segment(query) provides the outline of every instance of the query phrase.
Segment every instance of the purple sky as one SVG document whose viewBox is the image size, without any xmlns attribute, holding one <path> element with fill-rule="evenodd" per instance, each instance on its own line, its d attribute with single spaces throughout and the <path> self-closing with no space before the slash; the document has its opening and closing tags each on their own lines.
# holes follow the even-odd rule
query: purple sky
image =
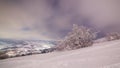
<svg viewBox="0 0 120 68">
<path fill-rule="evenodd" d="M 120 25 L 120 0 L 0 0 L 0 38 L 4 38 L 21 39 L 38 39 L 51 40 L 60 39 L 64 37 L 71 29 L 73 24 L 83 25 L 88 27 L 95 28 L 98 30 L 105 31 L 103 32 L 110 31 L 115 31 L 120 29 L 119 27 Z"/>
</svg>

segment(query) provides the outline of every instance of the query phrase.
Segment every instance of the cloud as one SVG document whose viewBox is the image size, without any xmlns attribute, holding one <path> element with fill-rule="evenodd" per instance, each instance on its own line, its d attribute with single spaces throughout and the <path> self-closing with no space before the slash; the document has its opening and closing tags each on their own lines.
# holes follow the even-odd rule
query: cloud
<svg viewBox="0 0 120 68">
<path fill-rule="evenodd" d="M 114 24 L 120 22 L 120 12 L 119 14 L 120 9 L 119 6 L 120 2 L 117 1 L 119 0 L 108 0 L 110 1 L 106 0 L 73 0 L 75 1 L 71 0 L 62 0 L 61 5 L 62 9 L 68 12 L 68 11 L 72 11 L 78 15 L 82 16 L 82 18 L 89 18 L 91 22 L 97 26 L 98 27 L 102 28 L 108 25 L 109 24 L 113 23 L 114 21 Z"/>
<path fill-rule="evenodd" d="M 64 28 L 63 27 L 61 28 L 59 29 L 62 29 L 63 28 L 65 30 L 65 29 L 69 30 L 67 29 L 70 29 L 72 24 L 75 23 L 80 25 L 84 25 L 88 27 L 95 28 L 97 30 L 101 30 L 102 32 L 100 34 L 108 32 L 119 31 L 120 27 L 119 28 L 120 24 L 120 10 L 119 5 L 120 7 L 120 1 L 118 0 L 108 0 L 110 1 L 106 0 L 60 0 L 59 5 L 59 9 L 57 9 L 58 14 L 57 12 L 58 20 L 55 22 L 60 22 L 59 20 L 61 19 L 58 17 L 61 17 L 66 20 L 68 21 L 61 20 L 62 24 L 64 23 L 66 26 L 67 27 L 69 25 L 69 27 L 68 28 Z M 67 25 L 65 24 L 69 24 L 68 25 Z"/>
<path fill-rule="evenodd" d="M 113 29 L 112 31 L 118 30 L 120 25 L 120 10 L 119 5 L 120 7 L 120 1 L 118 0 L 78 0 L 33 0 L 35 1 L 31 0 L 1 0 L 0 3 L 0 37 L 3 38 L 20 38 L 29 39 L 30 37 L 40 39 L 58 39 L 62 38 L 71 30 L 72 26 L 72 24 L 75 24 L 84 25 L 88 27 L 99 29 L 103 31 L 108 31 L 112 29 Z"/>
</svg>

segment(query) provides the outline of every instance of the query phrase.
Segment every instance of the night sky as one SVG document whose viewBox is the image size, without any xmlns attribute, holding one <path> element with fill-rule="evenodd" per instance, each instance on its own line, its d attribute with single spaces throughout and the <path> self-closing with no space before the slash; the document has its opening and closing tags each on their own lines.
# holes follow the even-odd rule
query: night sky
<svg viewBox="0 0 120 68">
<path fill-rule="evenodd" d="M 113 31 L 119 31 L 120 27 L 120 0 L 0 0 L 0 38 L 20 39 L 33 39 L 52 40 L 57 40 L 62 38 L 72 29 L 72 25 L 74 24 L 83 25 L 87 27 L 94 28 L 97 30 L 104 31 L 102 32 Z"/>
</svg>

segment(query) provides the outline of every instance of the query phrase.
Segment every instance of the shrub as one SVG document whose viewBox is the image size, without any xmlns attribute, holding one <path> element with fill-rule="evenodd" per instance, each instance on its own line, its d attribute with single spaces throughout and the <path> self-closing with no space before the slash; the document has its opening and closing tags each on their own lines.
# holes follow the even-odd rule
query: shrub
<svg viewBox="0 0 120 68">
<path fill-rule="evenodd" d="M 93 41 L 96 37 L 96 33 L 92 31 L 92 30 L 88 28 L 83 26 L 73 25 L 73 27 L 72 32 L 68 33 L 68 34 L 65 38 L 65 39 L 60 41 L 58 44 L 56 49 L 59 50 L 72 50 L 85 47 L 91 46 L 93 43 Z"/>
<path fill-rule="evenodd" d="M 120 39 L 120 33 L 116 32 L 111 32 L 113 33 L 107 33 L 106 35 L 106 39 L 109 41 L 116 40 Z"/>
<path fill-rule="evenodd" d="M 4 51 L 0 51 L 0 59 L 4 59 L 8 58 L 8 54 L 7 56 L 6 54 Z"/>
</svg>

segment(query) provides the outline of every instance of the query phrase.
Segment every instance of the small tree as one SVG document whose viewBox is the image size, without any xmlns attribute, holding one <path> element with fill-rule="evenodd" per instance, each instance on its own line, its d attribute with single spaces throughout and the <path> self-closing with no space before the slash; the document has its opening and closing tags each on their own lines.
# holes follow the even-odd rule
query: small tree
<svg viewBox="0 0 120 68">
<path fill-rule="evenodd" d="M 109 41 L 116 40 L 120 39 L 120 33 L 116 32 L 111 32 L 113 33 L 107 33 L 106 35 L 106 39 Z"/>
<path fill-rule="evenodd" d="M 79 26 L 74 24 L 73 27 L 72 32 L 68 33 L 68 34 L 65 38 L 65 39 L 59 42 L 57 48 L 59 50 L 72 50 L 85 47 L 90 46 L 93 44 L 93 39 L 97 38 L 96 37 L 96 33 L 92 31 L 92 30 L 88 28 L 83 26 Z"/>
</svg>

